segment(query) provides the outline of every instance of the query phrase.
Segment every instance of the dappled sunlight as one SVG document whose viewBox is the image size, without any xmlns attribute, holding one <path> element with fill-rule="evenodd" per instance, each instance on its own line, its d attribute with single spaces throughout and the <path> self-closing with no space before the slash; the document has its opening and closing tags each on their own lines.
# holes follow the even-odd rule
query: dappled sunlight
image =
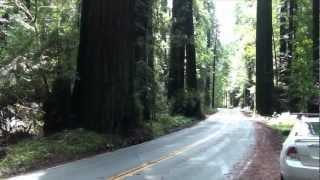
<svg viewBox="0 0 320 180">
<path fill-rule="evenodd" d="M 37 172 L 30 175 L 26 175 L 18 176 L 13 178 L 9 178 L 9 180 L 53 180 L 55 179 L 51 179 L 45 178 L 45 176 L 47 172 L 45 171 L 40 171 L 42 172 Z"/>
</svg>

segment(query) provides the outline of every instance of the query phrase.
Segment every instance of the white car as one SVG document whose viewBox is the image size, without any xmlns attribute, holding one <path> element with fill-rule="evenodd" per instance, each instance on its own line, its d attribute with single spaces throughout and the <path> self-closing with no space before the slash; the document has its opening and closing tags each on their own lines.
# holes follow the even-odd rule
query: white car
<svg viewBox="0 0 320 180">
<path fill-rule="evenodd" d="M 281 178 L 283 180 L 320 180 L 319 158 L 320 154 L 319 141 L 320 125 L 319 118 L 303 118 L 302 120 L 296 123 L 285 142 L 284 142 L 280 158 Z"/>
</svg>

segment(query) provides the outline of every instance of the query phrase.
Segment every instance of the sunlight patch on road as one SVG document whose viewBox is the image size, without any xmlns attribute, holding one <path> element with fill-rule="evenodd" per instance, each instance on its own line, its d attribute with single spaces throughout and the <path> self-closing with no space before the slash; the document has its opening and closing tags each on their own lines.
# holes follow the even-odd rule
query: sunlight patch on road
<svg viewBox="0 0 320 180">
<path fill-rule="evenodd" d="M 38 172 L 31 175 L 23 175 L 11 178 L 8 180 L 41 180 L 42 178 L 46 173 L 43 171 L 39 172 Z"/>
</svg>

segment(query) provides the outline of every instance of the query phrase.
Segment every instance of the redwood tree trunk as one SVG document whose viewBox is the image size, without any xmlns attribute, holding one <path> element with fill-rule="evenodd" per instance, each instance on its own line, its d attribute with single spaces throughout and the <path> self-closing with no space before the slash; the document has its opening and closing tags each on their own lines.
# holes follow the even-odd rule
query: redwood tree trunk
<svg viewBox="0 0 320 180">
<path fill-rule="evenodd" d="M 313 0 L 313 73 L 314 85 L 319 88 L 320 84 L 319 76 L 320 60 L 320 43 L 319 30 L 320 32 L 319 25 L 320 5 L 320 4 L 319 0 Z M 314 96 L 309 104 L 309 112 L 314 113 L 319 113 L 320 109 L 319 103 L 320 101 L 320 96 L 319 94 Z"/>
<path fill-rule="evenodd" d="M 187 90 L 191 92 L 195 92 L 197 91 L 197 87 L 196 60 L 195 41 L 194 32 L 193 11 L 193 1 L 191 0 L 186 0 L 186 27 L 185 26 L 187 38 L 186 45 L 186 80 Z"/>
<path fill-rule="evenodd" d="M 320 5 L 320 1 L 318 0 L 313 0 L 313 45 L 314 49 L 313 53 L 314 65 L 314 78 L 316 85 L 318 82 L 318 84 L 320 83 L 319 78 L 319 73 L 320 49 L 320 42 L 319 31 L 320 31 L 319 27 L 319 23 Z"/>
<path fill-rule="evenodd" d="M 75 112 L 82 125 L 86 128 L 101 132 L 117 134 L 125 134 L 136 124 L 134 112 L 133 89 L 133 79 L 135 62 L 134 55 L 134 27 L 133 22 L 134 6 L 135 0 L 83 0 L 82 3 L 81 29 L 79 53 L 77 70 L 78 74 L 74 92 L 74 96 Z"/>
<path fill-rule="evenodd" d="M 168 91 L 168 97 L 169 101 L 171 101 L 173 106 L 171 110 L 173 114 L 177 113 L 181 113 L 180 110 L 184 96 L 184 70 L 185 62 L 184 64 L 185 56 L 185 28 L 184 30 L 185 19 L 184 14 L 185 16 L 185 0 L 173 0 L 172 19 L 173 19 L 171 33 L 170 51 L 169 68 Z"/>
<path fill-rule="evenodd" d="M 256 104 L 257 104 L 256 108 L 259 113 L 263 115 L 271 115 L 273 112 L 272 102 L 273 82 L 273 69 L 272 46 L 272 1 L 268 0 L 258 0 L 257 9 L 257 37 L 256 44 L 257 42 L 256 67 Z"/>
</svg>

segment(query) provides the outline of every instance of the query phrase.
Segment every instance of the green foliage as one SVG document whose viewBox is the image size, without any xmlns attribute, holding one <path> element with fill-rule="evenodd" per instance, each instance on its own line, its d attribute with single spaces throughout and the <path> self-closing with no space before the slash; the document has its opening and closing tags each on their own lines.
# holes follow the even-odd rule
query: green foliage
<svg viewBox="0 0 320 180">
<path fill-rule="evenodd" d="M 283 91 L 288 94 L 288 98 L 283 100 L 289 103 L 290 111 L 299 112 L 301 111 L 306 112 L 313 96 L 319 94 L 319 90 L 314 86 L 312 74 L 313 65 L 312 54 L 313 50 L 312 49 L 313 45 L 312 38 L 312 23 L 313 19 L 312 12 L 312 1 L 306 0 L 302 0 L 300 1 L 296 1 L 297 8 L 294 9 L 293 16 L 293 21 L 294 29 L 288 33 L 293 33 L 293 40 L 289 39 L 289 43 L 293 43 L 293 48 L 291 53 L 293 58 L 289 58 L 289 65 L 286 70 L 280 69 L 275 72 L 282 73 L 279 71 L 289 71 L 289 73 L 284 75 L 287 77 L 281 79 L 287 79 L 289 83 L 280 82 L 277 88 Z M 273 0 L 274 6 L 274 15 L 273 19 L 275 44 L 277 50 L 279 48 L 279 44 L 280 38 L 286 38 L 284 37 L 280 37 L 279 26 L 280 28 L 280 16 L 286 18 L 286 26 L 289 26 L 289 14 L 281 14 L 280 9 L 284 2 L 285 1 Z M 281 67 L 281 64 L 277 65 Z"/>
<path fill-rule="evenodd" d="M 220 42 L 219 37 L 219 28 L 215 13 L 216 13 L 214 1 L 210 0 L 195 0 L 195 38 L 197 59 L 197 63 L 199 94 L 201 98 L 202 108 L 205 110 L 213 107 L 207 107 L 208 103 L 205 102 L 211 99 L 207 96 L 212 94 L 212 86 L 214 86 L 215 96 L 214 102 L 217 107 L 221 107 L 224 102 L 224 92 L 226 91 L 228 83 L 227 78 L 229 74 L 228 67 L 229 69 L 229 62 L 226 61 L 229 57 L 228 47 L 224 47 Z M 214 58 L 216 59 L 215 66 L 215 73 L 213 70 Z M 215 84 L 210 83 L 213 81 L 213 72 L 215 75 Z M 208 78 L 210 81 L 209 91 L 207 88 Z"/>
<path fill-rule="evenodd" d="M 191 117 L 200 119 L 203 118 L 203 113 L 201 107 L 201 102 L 199 98 L 199 95 L 195 92 L 188 92 L 184 93 L 179 93 L 177 94 L 175 99 L 168 103 L 170 104 L 169 108 L 169 111 L 171 114 L 178 115 L 178 114 L 183 115 L 187 117 Z"/>
<path fill-rule="evenodd" d="M 215 103 L 216 107 L 225 107 L 225 93 L 228 92 L 228 88 L 230 81 L 229 77 L 230 71 L 230 63 L 229 59 L 230 55 L 230 51 L 226 48 L 224 48 L 221 53 L 221 55 L 216 64 L 216 70 L 215 77 L 216 75 L 215 88 L 215 94 L 216 94 L 215 98 Z"/>
<path fill-rule="evenodd" d="M 156 83 L 154 80 L 154 73 L 152 69 L 151 69 L 149 65 L 142 61 L 140 61 L 135 64 L 137 64 L 135 82 L 135 90 L 137 102 L 136 104 L 138 112 L 139 111 L 140 111 L 138 114 L 139 118 L 137 119 L 146 120 L 152 120 L 152 117 L 155 112 L 155 105 L 154 100 L 157 93 Z"/>
<path fill-rule="evenodd" d="M 30 7 L 25 1 L 19 0 L 14 1 L 8 1 L 0 2 L 0 17 L 4 17 L 5 23 L 0 24 L 0 43 L 0 69 L 1 73 L 0 80 L 0 112 L 9 105 L 22 105 L 35 103 L 42 108 L 43 103 L 45 103 L 50 96 L 56 79 L 74 79 L 74 72 L 78 46 L 79 36 L 79 0 L 73 0 L 66 2 L 58 0 L 49 1 L 45 0 L 31 1 Z"/>
<path fill-rule="evenodd" d="M 293 110 L 307 112 L 308 108 L 308 104 L 310 103 L 311 97 L 318 93 L 315 86 L 314 86 L 312 74 L 313 64 L 312 55 L 313 51 L 312 32 L 312 19 L 313 21 L 312 12 L 312 1 L 302 0 L 297 3 L 296 15 L 294 19 L 296 28 L 294 46 L 293 61 L 291 65 L 291 72 L 289 88 L 289 93 L 291 97 L 292 101 Z"/>
<path fill-rule="evenodd" d="M 30 91 L 34 89 L 30 87 L 43 87 L 46 91 L 50 91 L 51 84 L 57 76 L 66 76 L 71 77 L 74 72 L 76 53 L 77 55 L 78 37 L 79 32 L 77 27 L 78 21 L 78 17 L 77 0 L 68 1 L 68 3 L 55 0 L 50 3 L 44 0 L 33 2 L 31 9 L 27 9 L 25 4 L 21 1 L 11 1 L 5 2 L 5 8 L 2 13 L 8 14 L 8 22 L 4 25 L 5 46 L 1 48 L 0 61 L 0 65 L 2 73 L 0 80 L 0 89 L 4 88 L 8 85 L 17 85 L 21 88 L 25 88 Z M 40 80 L 41 85 L 34 84 Z"/>
<path fill-rule="evenodd" d="M 280 133 L 284 138 L 284 139 L 289 135 L 291 130 L 293 127 L 293 125 L 291 124 L 285 124 L 281 123 L 279 124 L 275 124 L 271 126 L 272 128 L 280 132 Z"/>
<path fill-rule="evenodd" d="M 290 73 L 285 75 L 288 80 L 289 78 L 289 87 L 283 82 L 276 83 L 279 79 L 279 74 L 284 70 L 279 68 L 284 66 L 279 60 L 279 45 L 280 38 L 285 38 L 280 36 L 280 10 L 282 1 L 278 0 L 273 0 L 273 33 L 274 37 L 273 46 L 275 78 L 274 79 L 278 89 L 285 93 L 289 92 L 289 102 L 288 97 L 284 97 L 278 95 L 274 97 L 281 101 L 290 103 L 293 107 L 291 110 L 296 111 L 307 111 L 308 106 L 313 96 L 319 93 L 319 92 L 314 85 L 312 75 L 312 19 L 312 1 L 306 0 L 297 1 L 297 8 L 294 13 L 294 32 L 289 33 L 294 33 L 293 50 L 293 58 L 289 68 Z M 255 43 L 256 11 L 256 1 L 251 0 L 247 0 L 246 3 L 242 2 L 238 2 L 236 8 L 237 13 L 237 18 L 236 22 L 237 26 L 236 31 L 241 39 L 237 42 L 238 46 L 234 48 L 237 49 L 236 56 L 235 60 L 231 63 L 231 69 L 232 73 L 230 79 L 231 80 L 229 90 L 233 91 L 239 89 L 241 94 L 238 94 L 237 97 L 244 97 L 242 93 L 247 91 L 244 90 L 250 91 L 250 98 L 252 99 L 255 93 L 253 90 L 255 87 Z M 290 19 L 286 17 L 287 21 Z"/>
<path fill-rule="evenodd" d="M 7 155 L 0 161 L 0 169 L 1 175 L 5 175 L 15 173 L 23 172 L 30 169 L 35 168 L 39 168 L 39 163 L 45 165 L 46 162 L 56 162 L 75 159 L 75 158 L 80 157 L 86 154 L 95 153 L 99 151 L 107 148 L 108 144 L 111 144 L 111 140 L 102 135 L 80 129 L 76 130 L 70 131 L 65 131 L 48 137 L 44 137 L 39 139 L 30 139 L 24 140 L 16 144 L 12 145 L 8 147 Z"/>
<path fill-rule="evenodd" d="M 169 67 L 168 63 L 169 61 L 169 39 L 171 24 L 171 20 L 170 13 L 171 9 L 169 8 L 167 0 L 156 0 L 154 4 L 153 17 L 153 23 L 154 49 L 154 71 L 153 69 L 154 76 L 154 80 L 156 83 L 155 87 L 157 92 L 156 94 L 155 109 L 156 113 L 167 113 L 169 110 L 167 99 L 167 91 Z"/>
<path fill-rule="evenodd" d="M 236 32 L 240 38 L 238 40 L 236 44 L 235 50 L 235 56 L 232 62 L 231 67 L 231 80 L 229 89 L 233 94 L 236 101 L 240 101 L 238 105 L 247 106 L 253 107 L 254 98 L 255 90 L 254 92 L 256 79 L 255 77 L 256 55 L 256 10 L 257 6 L 256 1 L 250 0 L 245 1 L 247 2 L 238 2 L 236 5 Z"/>
<path fill-rule="evenodd" d="M 150 128 L 153 135 L 155 137 L 161 136 L 167 133 L 176 128 L 180 128 L 184 126 L 191 125 L 191 123 L 194 121 L 190 118 L 188 118 L 181 116 L 171 116 L 167 114 L 160 114 L 157 119 L 156 121 L 151 122 L 147 124 L 148 128 Z"/>
</svg>

